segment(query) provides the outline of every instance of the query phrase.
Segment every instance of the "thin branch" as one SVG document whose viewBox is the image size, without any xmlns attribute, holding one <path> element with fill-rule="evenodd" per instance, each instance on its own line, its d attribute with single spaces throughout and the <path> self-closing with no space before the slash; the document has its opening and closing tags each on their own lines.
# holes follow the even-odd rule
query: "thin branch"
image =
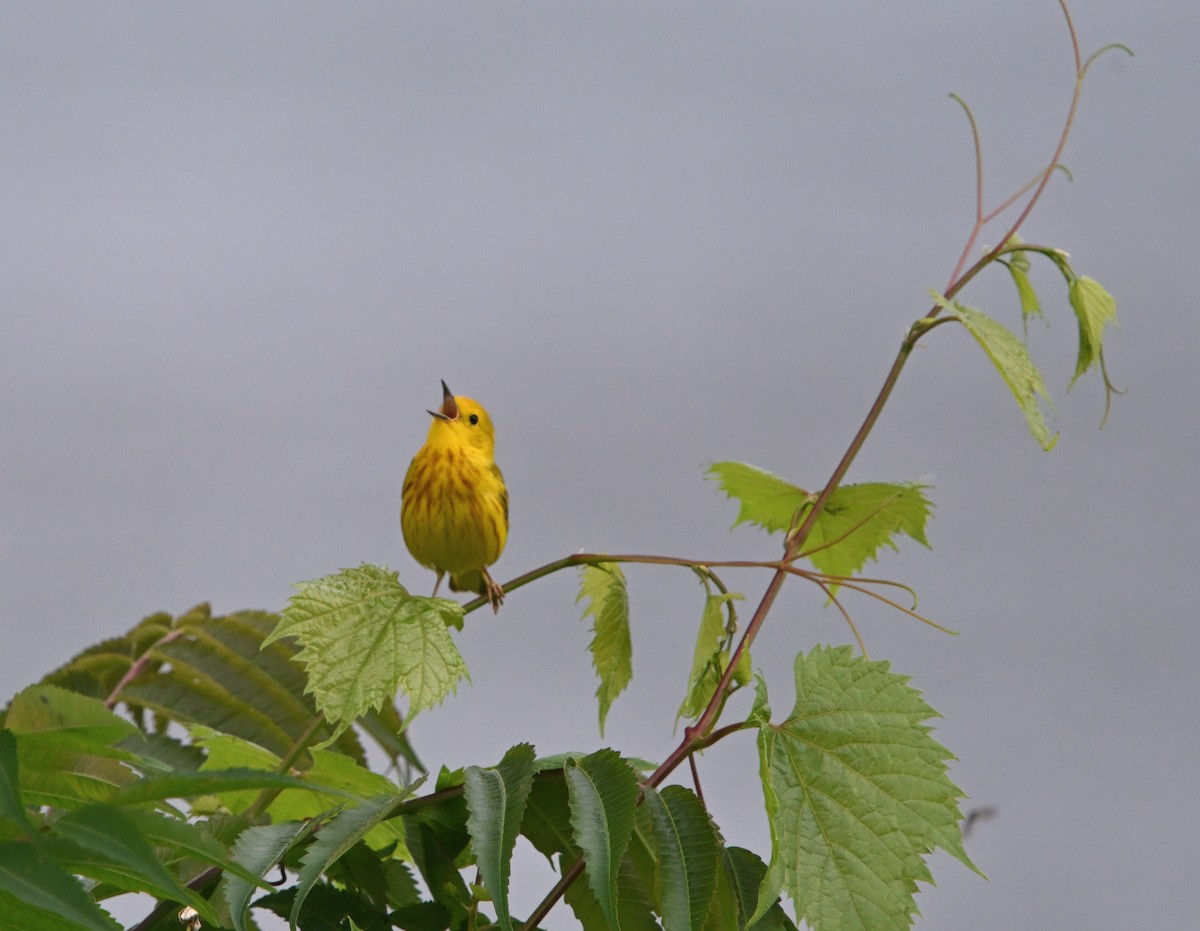
<svg viewBox="0 0 1200 931">
<path fill-rule="evenodd" d="M 960 272 L 984 224 L 977 218 L 964 250 L 950 277 L 944 294 L 948 299 L 954 296 L 977 271 L 991 262 L 1018 231 L 1041 198 L 1055 167 L 1059 165 L 1062 154 L 1071 131 L 1081 95 L 1085 66 L 1081 59 L 1080 47 L 1072 18 L 1064 0 L 1058 0 L 1068 29 L 1075 64 L 1076 80 L 1071 100 L 1061 133 L 1047 168 L 1039 173 L 1035 189 L 1016 219 L 994 247 L 987 251 L 983 257 L 973 265 L 969 274 L 960 277 Z M 935 305 L 928 313 L 929 318 L 936 317 L 941 310 Z M 1007 201 L 1004 206 L 1015 201 L 1015 197 Z M 1095 59 L 1093 55 L 1088 61 L 1088 65 Z M 988 219 L 997 215 L 995 210 Z"/>
<path fill-rule="evenodd" d="M 962 97 L 952 92 L 950 96 L 961 106 L 969 122 L 975 155 L 976 195 L 976 221 L 981 222 L 983 217 L 984 183 L 982 149 L 981 139 L 973 112 Z"/>
<path fill-rule="evenodd" d="M 582 874 L 584 867 L 584 860 L 580 857 L 564 872 L 559 880 L 538 905 L 526 920 L 523 926 L 523 931 L 532 931 L 537 928 L 552 908 L 575 880 Z"/>
</svg>

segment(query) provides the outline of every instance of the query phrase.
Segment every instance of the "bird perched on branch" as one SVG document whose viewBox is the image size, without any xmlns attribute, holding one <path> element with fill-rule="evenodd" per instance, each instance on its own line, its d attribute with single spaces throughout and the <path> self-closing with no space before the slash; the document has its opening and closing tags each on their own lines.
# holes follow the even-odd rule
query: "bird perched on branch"
<svg viewBox="0 0 1200 931">
<path fill-rule="evenodd" d="M 494 429 L 486 409 L 471 398 L 453 395 L 443 380 L 443 402 L 439 409 L 429 412 L 433 419 L 426 442 L 412 460 L 402 486 L 401 525 L 407 548 L 419 564 L 436 571 L 435 596 L 444 574 L 449 574 L 451 591 L 485 593 L 495 612 L 504 598 L 503 588 L 491 578 L 487 568 L 498 559 L 506 543 L 508 528 L 508 495 L 501 471 L 494 461 Z"/>
</svg>

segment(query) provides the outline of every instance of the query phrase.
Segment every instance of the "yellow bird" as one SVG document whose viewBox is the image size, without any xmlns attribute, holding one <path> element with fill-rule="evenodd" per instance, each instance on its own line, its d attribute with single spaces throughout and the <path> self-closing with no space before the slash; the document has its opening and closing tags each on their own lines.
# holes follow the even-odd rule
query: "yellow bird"
<svg viewBox="0 0 1200 931">
<path fill-rule="evenodd" d="M 506 543 L 508 528 L 508 495 L 501 471 L 494 461 L 494 429 L 487 411 L 470 397 L 454 396 L 443 380 L 443 403 L 437 411 L 428 411 L 433 419 L 426 442 L 412 460 L 402 486 L 401 525 L 407 548 L 419 564 L 436 571 L 435 596 L 444 574 L 449 573 L 452 591 L 485 593 L 496 612 L 505 594 L 486 569 L 498 559 Z"/>
</svg>

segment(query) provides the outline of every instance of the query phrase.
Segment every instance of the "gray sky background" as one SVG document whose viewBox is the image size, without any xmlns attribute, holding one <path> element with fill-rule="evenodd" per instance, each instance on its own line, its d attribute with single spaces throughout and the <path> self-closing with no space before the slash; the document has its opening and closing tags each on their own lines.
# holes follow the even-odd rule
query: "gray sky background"
<svg viewBox="0 0 1200 931">
<path fill-rule="evenodd" d="M 354 5 L 6 4 L 0 11 L 0 266 L 5 294 L 0 355 L 4 638 L 0 682 L 5 698 L 81 649 L 157 610 L 282 608 L 294 582 L 367 561 L 393 566 L 418 591 L 433 584 L 405 552 L 396 516 L 402 475 L 425 433 L 440 379 L 489 406 L 512 499 L 512 533 L 495 575 L 504 580 L 576 549 L 770 559 L 779 541 L 730 525 L 737 509 L 701 477 L 708 462 L 742 459 L 814 488 L 827 478 L 880 386 L 905 326 L 927 309 L 926 287 L 943 287 L 970 227 L 974 195 L 971 138 L 950 90 L 971 101 L 984 136 L 989 204 L 1029 178 L 1050 154 L 1072 90 L 1070 47 L 1054 2 L 1006 4 L 358 4 Z M 1066 160 L 1076 180 L 1056 179 L 1023 235 L 1064 249 L 1117 297 L 1121 326 L 1107 344 L 1111 375 L 1128 390 L 1101 431 L 1102 390 L 1093 376 L 1066 393 L 1076 334 L 1055 271 L 1037 269 L 1052 327 L 1032 326 L 1033 349 L 1056 399 L 1057 449 L 1039 450 L 1002 382 L 962 331 L 938 329 L 914 356 L 850 480 L 932 480 L 932 552 L 906 545 L 870 571 L 917 585 L 924 611 L 963 633 L 951 639 L 866 602 L 851 602 L 873 657 L 891 659 L 944 715 L 936 734 L 960 759 L 951 772 L 976 805 L 998 809 L 967 842 L 988 883 L 941 855 L 919 904 L 929 929 L 1184 928 L 1200 913 L 1197 688 L 1196 321 L 1200 127 L 1195 104 L 1200 7 L 1101 1 L 1074 8 L 1085 51 L 1120 40 L 1138 56 L 1107 55 L 1092 69 Z M 702 598 L 686 571 L 630 569 L 636 675 L 600 739 L 574 575 L 513 593 L 498 618 L 474 615 L 460 639 L 473 681 L 413 728 L 427 764 L 490 763 L 521 739 L 545 754 L 608 745 L 652 759 L 670 751 Z M 850 636 L 816 590 L 790 584 L 755 652 L 778 712 L 791 706 L 790 662 L 796 651 Z M 752 736 L 730 738 L 701 761 L 706 795 L 728 840 L 768 851 Z M 1012 286 L 997 270 L 963 297 L 1015 326 Z M 529 909 L 552 880 L 526 850 L 515 908 Z M 753 605 L 766 576 L 728 574 Z"/>
</svg>

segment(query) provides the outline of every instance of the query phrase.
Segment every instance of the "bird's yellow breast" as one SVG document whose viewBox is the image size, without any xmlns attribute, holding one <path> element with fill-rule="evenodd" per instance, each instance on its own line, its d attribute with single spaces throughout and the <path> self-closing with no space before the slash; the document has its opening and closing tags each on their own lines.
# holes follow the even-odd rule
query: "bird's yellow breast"
<svg viewBox="0 0 1200 931">
<path fill-rule="evenodd" d="M 501 472 L 486 451 L 476 446 L 454 441 L 456 436 L 447 429 L 456 425 L 435 421 L 431 428 L 430 439 L 413 459 L 405 478 L 402 497 L 401 524 L 406 543 L 415 560 L 429 568 L 454 574 L 480 569 L 495 562 L 503 550 L 507 535 L 507 496 Z"/>
</svg>

